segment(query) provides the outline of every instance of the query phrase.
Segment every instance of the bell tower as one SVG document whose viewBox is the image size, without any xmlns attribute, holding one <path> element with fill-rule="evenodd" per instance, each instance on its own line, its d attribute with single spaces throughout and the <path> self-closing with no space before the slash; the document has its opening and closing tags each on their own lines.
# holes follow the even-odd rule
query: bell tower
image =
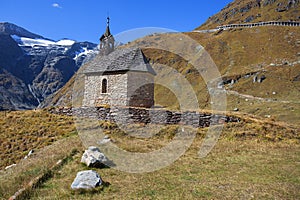
<svg viewBox="0 0 300 200">
<path fill-rule="evenodd" d="M 103 55 L 107 55 L 113 51 L 114 51 L 114 43 L 115 41 L 113 36 L 110 31 L 109 22 L 110 24 L 110 19 L 111 18 L 107 17 L 107 24 L 105 33 L 100 37 L 100 54 Z"/>
</svg>

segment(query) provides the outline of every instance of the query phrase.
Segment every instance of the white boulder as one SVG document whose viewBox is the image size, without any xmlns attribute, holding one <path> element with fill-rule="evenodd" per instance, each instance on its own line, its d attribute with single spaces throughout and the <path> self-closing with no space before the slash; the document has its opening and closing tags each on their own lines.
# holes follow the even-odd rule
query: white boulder
<svg viewBox="0 0 300 200">
<path fill-rule="evenodd" d="M 94 146 L 90 146 L 87 150 L 86 149 L 83 155 L 82 154 L 81 162 L 86 164 L 89 167 L 97 167 L 102 168 L 100 167 L 105 167 L 105 164 L 109 161 L 104 154 L 100 152 L 99 148 L 98 148 Z"/>
<path fill-rule="evenodd" d="M 77 173 L 76 177 L 71 185 L 71 188 L 76 190 L 77 189 L 92 189 L 96 187 L 101 185 L 103 182 L 99 174 L 96 172 L 92 170 L 87 170 L 85 171 L 81 171 Z"/>
</svg>

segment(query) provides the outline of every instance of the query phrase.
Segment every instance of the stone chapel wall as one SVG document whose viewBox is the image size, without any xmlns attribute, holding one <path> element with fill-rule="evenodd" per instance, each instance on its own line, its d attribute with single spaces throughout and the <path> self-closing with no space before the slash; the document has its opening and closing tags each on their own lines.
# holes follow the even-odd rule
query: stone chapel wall
<svg viewBox="0 0 300 200">
<path fill-rule="evenodd" d="M 85 82 L 85 90 L 84 95 L 83 106 L 90 107 L 109 105 L 127 106 L 140 107 L 152 107 L 154 104 L 154 79 L 153 75 L 149 73 L 139 72 L 126 72 L 128 73 L 104 74 L 100 74 L 86 75 Z M 102 94 L 102 83 L 103 79 L 107 79 L 107 92 Z"/>
<path fill-rule="evenodd" d="M 126 73 L 114 74 L 102 74 L 98 73 L 100 74 L 86 75 L 85 82 L 85 88 L 84 95 L 83 106 L 90 107 L 100 106 L 107 105 L 117 105 L 126 106 L 128 105 L 127 94 L 127 79 L 128 77 Z M 102 83 L 103 79 L 107 79 L 107 91 L 106 93 L 102 93 Z"/>
<path fill-rule="evenodd" d="M 128 106 L 137 107 L 145 107 L 149 108 L 153 106 L 154 104 L 154 77 L 152 74 L 143 72 L 137 72 L 131 71 L 129 72 L 128 73 L 128 87 L 127 85 L 128 92 L 128 96 L 129 102 Z"/>
</svg>

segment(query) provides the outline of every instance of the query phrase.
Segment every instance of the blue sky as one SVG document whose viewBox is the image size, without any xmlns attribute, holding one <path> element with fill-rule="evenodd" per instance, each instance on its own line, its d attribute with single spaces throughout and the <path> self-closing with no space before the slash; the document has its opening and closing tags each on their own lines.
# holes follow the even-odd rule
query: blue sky
<svg viewBox="0 0 300 200">
<path fill-rule="evenodd" d="M 0 0 L 0 22 L 10 22 L 20 26 L 32 32 L 54 40 L 65 38 L 73 39 L 79 41 L 88 41 L 98 43 L 99 36 L 105 31 L 106 19 L 108 12 L 111 19 L 111 32 L 115 34 L 137 28 L 152 27 L 166 28 L 182 32 L 186 31 L 190 31 L 199 26 L 206 21 L 208 17 L 218 12 L 232 0 L 209 0 L 205 1 L 199 0 L 185 0 L 181 1 L 161 0 L 153 0 L 149 1 L 143 0 L 109 0 L 105 1 L 101 0 Z"/>
</svg>

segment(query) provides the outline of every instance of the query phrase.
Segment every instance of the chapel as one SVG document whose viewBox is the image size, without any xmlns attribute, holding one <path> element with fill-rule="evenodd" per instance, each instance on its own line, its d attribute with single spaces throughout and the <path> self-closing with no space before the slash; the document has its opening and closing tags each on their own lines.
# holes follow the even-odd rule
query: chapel
<svg viewBox="0 0 300 200">
<path fill-rule="evenodd" d="M 85 77 L 83 105 L 85 107 L 114 106 L 144 107 L 149 108 L 154 105 L 154 80 L 155 72 L 140 48 L 133 47 L 129 48 L 122 46 L 115 48 L 115 40 L 110 31 L 109 22 L 109 18 L 107 18 L 106 32 L 100 37 L 99 53 L 93 60 L 89 62 L 83 71 Z"/>
</svg>

